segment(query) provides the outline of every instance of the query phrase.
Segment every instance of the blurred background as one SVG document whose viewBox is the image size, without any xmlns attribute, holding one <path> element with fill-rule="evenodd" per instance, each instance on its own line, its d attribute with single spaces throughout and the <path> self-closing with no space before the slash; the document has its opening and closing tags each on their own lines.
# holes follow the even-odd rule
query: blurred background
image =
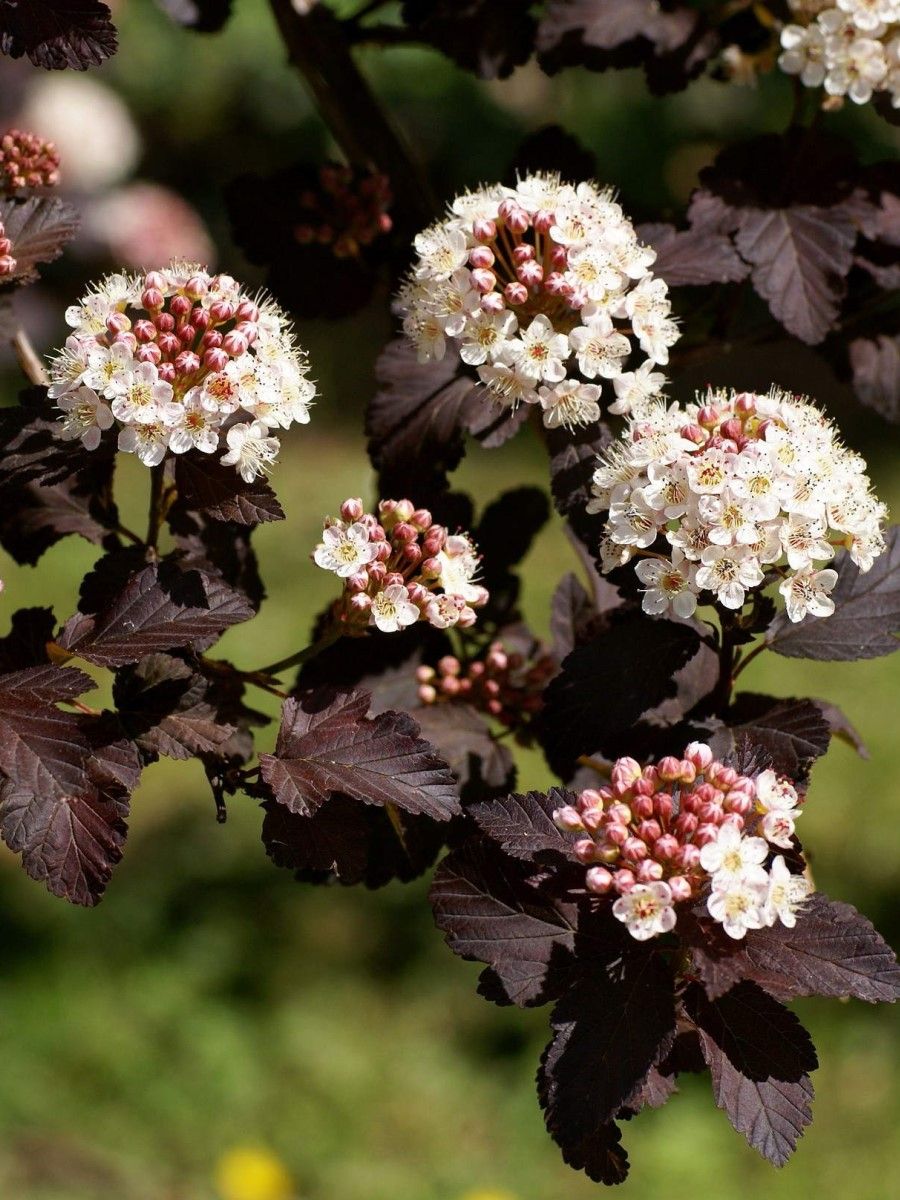
<svg viewBox="0 0 900 1200">
<path fill-rule="evenodd" d="M 475 995 L 476 966 L 451 957 L 431 923 L 425 881 L 375 892 L 300 886 L 265 858 L 254 802 L 236 799 L 220 827 L 199 763 L 151 765 L 134 799 L 128 849 L 102 905 L 94 912 L 69 908 L 25 877 L 14 857 L 0 847 L 0 1197 L 44 1200 L 579 1200 L 599 1188 L 565 1167 L 544 1129 L 532 1084 L 548 1013 L 496 1009 Z M 337 155 L 277 37 L 265 0 L 240 0 L 224 33 L 204 38 L 175 28 L 150 0 L 115 4 L 122 49 L 102 70 L 48 75 L 7 59 L 0 62 L 2 119 L 55 139 L 61 152 L 64 192 L 83 211 L 84 231 L 39 284 L 20 296 L 22 318 L 42 353 L 65 338 L 62 312 L 89 280 L 118 265 L 155 265 L 178 253 L 208 261 L 252 283 L 261 278 L 231 243 L 221 189 L 238 174 Z M 680 95 L 654 100 L 637 73 L 544 75 L 528 66 L 497 85 L 479 83 L 433 52 L 402 49 L 363 54 L 362 66 L 425 162 L 438 195 L 503 174 L 522 136 L 552 119 L 580 137 L 636 219 L 679 213 L 704 166 L 726 140 L 784 127 L 791 106 L 788 82 L 773 77 L 754 89 L 700 81 Z M 896 1133 L 900 1117 L 895 1014 L 856 1003 L 808 1002 L 797 1006 L 820 1051 L 815 1121 L 789 1167 L 777 1173 L 753 1154 L 712 1105 L 707 1078 L 688 1079 L 682 1096 L 624 1128 L 634 1170 L 623 1191 L 634 1200 L 743 1197 L 762 1189 L 775 1200 L 835 1194 L 859 1200 L 900 1195 Z M 344 322 L 299 322 L 321 393 L 311 424 L 287 435 L 273 480 L 289 519 L 260 529 L 255 541 L 270 596 L 253 625 L 228 632 L 218 650 L 245 668 L 280 658 L 303 643 L 311 618 L 331 594 L 331 579 L 308 562 L 322 519 L 348 496 L 372 491 L 361 424 L 375 356 L 392 329 L 385 292 Z M 814 772 L 804 831 L 819 888 L 864 910 L 895 945 L 900 940 L 896 658 L 832 665 L 761 656 L 744 677 L 748 689 L 827 698 L 841 705 L 870 747 L 865 762 L 839 741 Z M 900 484 L 891 432 L 796 346 L 704 366 L 702 376 L 678 379 L 672 393 L 681 399 L 706 382 L 765 388 L 772 380 L 819 397 L 867 457 L 879 495 L 900 510 Z M 4 609 L 52 603 L 60 620 L 69 614 L 96 549 L 71 538 L 25 569 L 0 556 Z M 483 503 L 507 486 L 546 481 L 543 454 L 524 434 L 495 453 L 473 449 L 457 477 Z M 555 523 L 543 532 L 525 563 L 525 610 L 536 632 L 547 632 L 551 586 L 574 562 Z M 869 160 L 896 156 L 900 133 L 865 111 L 836 116 Z M 126 525 L 146 509 L 147 471 L 130 460 L 123 462 L 118 490 Z M 521 757 L 522 789 L 552 782 L 539 756 Z M 1 364 L 4 403 L 12 402 L 19 382 L 9 361 Z M 278 702 L 262 694 L 251 700 L 274 715 Z"/>
</svg>

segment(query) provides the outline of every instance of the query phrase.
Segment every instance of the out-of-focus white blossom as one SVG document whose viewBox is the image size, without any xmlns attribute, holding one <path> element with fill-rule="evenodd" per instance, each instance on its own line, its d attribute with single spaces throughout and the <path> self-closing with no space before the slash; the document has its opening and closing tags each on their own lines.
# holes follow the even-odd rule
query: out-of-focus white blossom
<svg viewBox="0 0 900 1200">
<path fill-rule="evenodd" d="M 857 104 L 867 103 L 877 91 L 890 94 L 892 107 L 900 107 L 900 0 L 791 0 L 796 22 L 786 25 L 781 32 L 782 52 L 778 60 L 781 70 L 798 77 L 804 85 L 813 88 L 823 87 L 831 98 L 847 97 Z"/>
</svg>

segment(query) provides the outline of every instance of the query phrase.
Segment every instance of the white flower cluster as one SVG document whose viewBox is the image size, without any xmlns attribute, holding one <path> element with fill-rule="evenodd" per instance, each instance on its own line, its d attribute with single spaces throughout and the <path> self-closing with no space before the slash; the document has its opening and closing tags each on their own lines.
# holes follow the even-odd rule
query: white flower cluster
<svg viewBox="0 0 900 1200">
<path fill-rule="evenodd" d="M 790 620 L 799 621 L 808 613 L 821 617 L 835 611 L 831 595 L 838 573 L 822 565 L 842 546 L 863 573 L 884 550 L 882 527 L 888 510 L 873 494 L 863 458 L 844 447 L 830 421 L 811 403 L 773 388 L 767 395 L 709 392 L 701 404 L 667 407 L 660 402 L 631 420 L 620 441 L 599 458 L 587 511 L 607 513 L 600 553 L 604 572 L 638 558 L 635 571 L 644 586 L 643 611 L 689 617 L 702 599 L 736 610 L 744 604 L 747 592 L 777 578 Z"/>
<path fill-rule="evenodd" d="M 778 61 L 782 71 L 799 77 L 805 86 L 813 88 L 823 87 L 830 97 L 848 97 L 858 105 L 868 102 L 876 91 L 889 93 L 893 107 L 900 108 L 900 0 L 813 0 L 792 0 L 791 6 L 800 22 L 786 25 L 781 32 L 782 52 Z"/>
<path fill-rule="evenodd" d="M 449 341 L 464 364 L 477 369 L 478 377 L 500 403 L 514 408 L 524 402 L 542 407 L 545 426 L 571 428 L 598 420 L 603 381 L 610 381 L 615 397 L 608 410 L 621 415 L 640 410 L 651 397 L 659 397 L 666 380 L 653 366 L 668 363 L 669 349 L 680 335 L 671 313 L 666 283 L 649 272 L 656 253 L 639 242 L 633 226 L 610 193 L 587 181 L 571 187 L 556 175 L 537 174 L 522 178 L 515 187 L 489 186 L 457 197 L 447 217 L 415 237 L 416 263 L 396 302 L 406 332 L 422 361 L 443 359 Z M 644 361 L 630 363 L 638 344 Z"/>
<path fill-rule="evenodd" d="M 207 455 L 228 447 L 220 462 L 234 466 L 246 482 L 267 471 L 280 447 L 271 430 L 307 422 L 315 387 L 306 377 L 309 365 L 297 347 L 286 318 L 269 297 L 249 297 L 231 276 L 212 275 L 196 264 L 173 262 L 169 267 L 140 276 L 117 274 L 107 277 L 65 312 L 72 331 L 63 350 L 51 361 L 49 394 L 61 411 L 61 437 L 80 440 L 90 450 L 98 448 L 103 433 L 118 423 L 118 449 L 136 454 L 146 466 L 157 466 L 168 452 L 179 454 L 195 449 Z"/>
</svg>

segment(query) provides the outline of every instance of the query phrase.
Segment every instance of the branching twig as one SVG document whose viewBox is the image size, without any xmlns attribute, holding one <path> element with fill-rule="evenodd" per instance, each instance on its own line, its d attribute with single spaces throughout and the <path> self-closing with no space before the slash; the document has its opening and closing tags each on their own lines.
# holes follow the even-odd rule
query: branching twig
<svg viewBox="0 0 900 1200">
<path fill-rule="evenodd" d="M 11 339 L 12 345 L 21 369 L 30 383 L 35 386 L 46 386 L 49 382 L 49 378 L 42 362 L 24 329 L 20 325 Z"/>
</svg>

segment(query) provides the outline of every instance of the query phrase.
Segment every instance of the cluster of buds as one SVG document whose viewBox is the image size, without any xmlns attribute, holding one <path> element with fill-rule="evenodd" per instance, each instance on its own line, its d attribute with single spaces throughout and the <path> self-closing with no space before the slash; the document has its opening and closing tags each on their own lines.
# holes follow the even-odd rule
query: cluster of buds
<svg viewBox="0 0 900 1200">
<path fill-rule="evenodd" d="M 356 257 L 362 247 L 370 245 L 375 239 L 391 231 L 392 220 L 387 211 L 393 200 L 388 176 L 378 173 L 360 173 L 336 164 L 325 164 L 319 170 L 319 187 L 305 189 L 299 196 L 301 215 L 294 229 L 294 236 L 301 245 L 317 244 L 330 247 L 336 258 Z"/>
<path fill-rule="evenodd" d="M 6 235 L 4 223 L 0 220 L 0 279 L 14 274 L 17 267 L 17 262 L 12 253 L 12 242 Z"/>
<path fill-rule="evenodd" d="M 673 929 L 677 920 L 676 906 L 707 894 L 707 910 L 731 938 L 742 938 L 748 930 L 781 923 L 793 926 L 798 908 L 811 890 L 806 878 L 790 874 L 782 854 L 773 856 L 772 847 L 789 849 L 800 800 L 792 784 L 769 770 L 752 779 L 717 760 L 708 746 L 691 742 L 681 760 L 669 756 L 644 768 L 632 758 L 621 758 L 613 765 L 609 786 L 581 791 L 576 805 L 557 809 L 552 816 L 560 829 L 583 834 L 574 844 L 575 857 L 587 866 L 585 887 L 597 896 L 616 895 L 612 913 L 641 941 Z"/>
<path fill-rule="evenodd" d="M 53 143 L 45 140 L 36 135 L 16 129 L 11 129 L 0 138 L 0 190 L 9 192 L 24 189 L 50 188 L 59 184 L 59 155 Z"/>
<path fill-rule="evenodd" d="M 118 449 L 136 454 L 147 467 L 160 464 L 168 451 L 178 455 L 194 449 L 208 455 L 228 447 L 220 462 L 234 467 L 246 482 L 267 471 L 280 446 L 270 430 L 307 422 L 315 388 L 307 378 L 308 364 L 296 345 L 287 319 L 269 297 L 250 297 L 231 276 L 211 275 L 199 265 L 177 262 L 139 277 L 123 274 L 110 275 L 66 311 L 66 321 L 73 330 L 63 350 L 51 361 L 49 394 L 61 411 L 61 437 L 81 440 L 90 450 L 98 447 L 103 432 L 118 422 Z"/>
<path fill-rule="evenodd" d="M 778 61 L 782 71 L 798 77 L 809 88 L 822 88 L 838 104 L 845 95 L 859 105 L 868 102 L 876 92 L 889 94 L 893 108 L 900 108 L 900 0 L 789 0 L 796 20 L 781 30 L 782 52 Z"/>
<path fill-rule="evenodd" d="M 422 665 L 416 671 L 419 700 L 426 705 L 457 701 L 469 704 L 510 728 L 525 726 L 542 707 L 544 688 L 559 669 L 556 660 L 537 643 L 530 655 L 508 649 L 502 641 L 493 641 L 482 658 L 465 663 L 451 655 L 442 657 L 434 667 Z"/>
<path fill-rule="evenodd" d="M 608 410 L 624 414 L 642 409 L 665 386 L 665 378 L 652 367 L 668 362 L 669 349 L 678 337 L 665 282 L 649 272 L 656 253 L 639 242 L 633 226 L 609 192 L 587 182 L 571 187 L 555 175 L 530 175 L 511 188 L 495 185 L 461 195 L 451 204 L 449 216 L 415 237 L 417 261 L 396 302 L 406 333 L 418 350 L 420 361 L 444 358 L 449 340 L 462 362 L 476 369 L 482 382 L 499 403 L 516 408 L 521 402 L 542 407 L 545 426 L 573 428 L 597 420 L 603 380 L 610 381 L 616 397 Z M 637 341 L 646 359 L 627 371 Z"/>
<path fill-rule="evenodd" d="M 620 440 L 600 457 L 588 511 L 607 513 L 600 555 L 604 572 L 639 558 L 635 571 L 644 586 L 643 609 L 656 615 L 672 609 L 680 617 L 690 617 L 704 592 L 730 610 L 740 609 L 748 592 L 778 577 L 789 619 L 797 622 L 808 613 L 821 617 L 833 613 L 832 592 L 838 573 L 818 567 L 843 546 L 861 571 L 866 572 L 884 548 L 882 526 L 888 511 L 873 495 L 864 460 L 841 444 L 837 431 L 820 410 L 806 400 L 773 389 L 767 396 L 711 390 L 699 404 L 666 407 L 660 403 L 630 421 Z"/>
<path fill-rule="evenodd" d="M 434 523 L 428 510 L 418 509 L 408 500 L 384 500 L 379 503 L 377 516 L 366 512 L 360 499 L 348 499 L 341 506 L 341 518 L 327 518 L 321 539 L 312 556 L 314 563 L 344 579 L 344 593 L 334 606 L 333 618 L 345 635 L 362 634 L 371 626 L 385 633 L 396 632 L 422 619 L 439 629 L 471 626 L 477 618 L 474 609 L 487 603 L 488 591 L 475 582 L 480 558 L 466 533 L 449 534 L 446 528 Z"/>
</svg>

